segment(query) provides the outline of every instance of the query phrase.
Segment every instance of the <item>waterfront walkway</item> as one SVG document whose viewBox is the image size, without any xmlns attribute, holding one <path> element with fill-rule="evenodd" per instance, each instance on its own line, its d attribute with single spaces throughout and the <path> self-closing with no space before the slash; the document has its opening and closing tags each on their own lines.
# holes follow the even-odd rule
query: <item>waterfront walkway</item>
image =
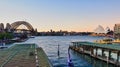
<svg viewBox="0 0 120 67">
<path fill-rule="evenodd" d="M 105 62 L 113 64 L 117 67 L 118 66 L 119 67 L 120 65 L 120 45 L 118 44 L 101 44 L 90 42 L 72 42 L 72 46 L 71 44 L 69 48 L 76 51 L 77 52 L 84 54 L 86 54 L 95 58 L 99 59 L 103 61 L 107 61 Z M 114 57 L 113 55 L 114 53 Z"/>
<path fill-rule="evenodd" d="M 35 47 L 37 46 L 34 44 L 17 44 L 9 48 L 4 49 L 0 49 L 0 67 L 52 67 L 52 65 L 49 60 L 47 56 L 43 50 L 42 48 Z"/>
</svg>

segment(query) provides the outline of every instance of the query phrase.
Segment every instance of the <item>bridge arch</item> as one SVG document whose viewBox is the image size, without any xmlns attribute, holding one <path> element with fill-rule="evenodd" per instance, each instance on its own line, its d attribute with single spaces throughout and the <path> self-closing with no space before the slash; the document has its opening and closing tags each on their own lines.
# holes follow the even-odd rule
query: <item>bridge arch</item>
<svg viewBox="0 0 120 67">
<path fill-rule="evenodd" d="M 24 25 L 31 31 L 34 31 L 34 27 L 33 29 L 32 25 L 25 21 L 17 21 L 11 24 L 11 29 L 16 30 L 19 26 L 23 24 Z"/>
</svg>

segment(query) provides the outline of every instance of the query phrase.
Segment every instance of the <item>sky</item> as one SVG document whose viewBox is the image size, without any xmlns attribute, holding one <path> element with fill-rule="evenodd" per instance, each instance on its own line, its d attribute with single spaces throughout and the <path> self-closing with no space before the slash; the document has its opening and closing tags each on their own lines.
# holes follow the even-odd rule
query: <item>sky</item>
<svg viewBox="0 0 120 67">
<path fill-rule="evenodd" d="M 114 24 L 119 23 L 120 23 L 120 0 L 0 0 L 0 23 L 4 23 L 4 24 L 8 23 L 12 23 L 18 21 L 26 21 L 30 23 L 33 27 L 38 29 L 38 31 L 48 31 L 51 29 L 55 30 L 56 31 L 63 30 L 70 31 L 85 32 L 90 31 L 94 31 L 94 30 L 98 25 L 102 25 L 105 29 L 107 26 L 110 27 L 112 30 L 114 26 Z"/>
</svg>

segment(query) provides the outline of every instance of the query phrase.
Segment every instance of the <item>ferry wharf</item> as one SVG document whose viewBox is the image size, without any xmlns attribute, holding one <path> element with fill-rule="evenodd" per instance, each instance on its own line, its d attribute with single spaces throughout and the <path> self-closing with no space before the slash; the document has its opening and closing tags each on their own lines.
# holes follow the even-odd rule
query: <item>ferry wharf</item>
<svg viewBox="0 0 120 67">
<path fill-rule="evenodd" d="M 112 64 L 116 67 L 120 67 L 120 44 L 101 44 L 90 42 L 72 42 L 72 44 L 68 47 L 71 49 L 75 51 L 76 52 L 83 54 L 88 55 L 96 59 L 98 59 L 106 62 Z"/>
</svg>

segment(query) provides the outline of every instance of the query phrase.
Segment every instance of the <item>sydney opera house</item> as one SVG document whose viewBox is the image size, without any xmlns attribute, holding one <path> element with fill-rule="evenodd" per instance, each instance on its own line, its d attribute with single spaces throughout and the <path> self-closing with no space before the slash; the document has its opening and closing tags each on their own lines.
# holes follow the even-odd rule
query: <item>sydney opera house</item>
<svg viewBox="0 0 120 67">
<path fill-rule="evenodd" d="M 104 29 L 100 24 L 94 31 L 94 33 L 99 33 L 97 34 L 102 33 L 107 33 L 110 29 L 111 28 L 107 27 Z"/>
<path fill-rule="evenodd" d="M 112 37 L 113 35 L 112 36 L 113 33 L 110 29 L 109 27 L 103 28 L 103 26 L 99 25 L 98 26 L 94 31 L 95 32 L 90 35 L 93 36 L 109 36 Z M 108 32 L 112 32 L 111 33 L 108 35 Z"/>
</svg>

